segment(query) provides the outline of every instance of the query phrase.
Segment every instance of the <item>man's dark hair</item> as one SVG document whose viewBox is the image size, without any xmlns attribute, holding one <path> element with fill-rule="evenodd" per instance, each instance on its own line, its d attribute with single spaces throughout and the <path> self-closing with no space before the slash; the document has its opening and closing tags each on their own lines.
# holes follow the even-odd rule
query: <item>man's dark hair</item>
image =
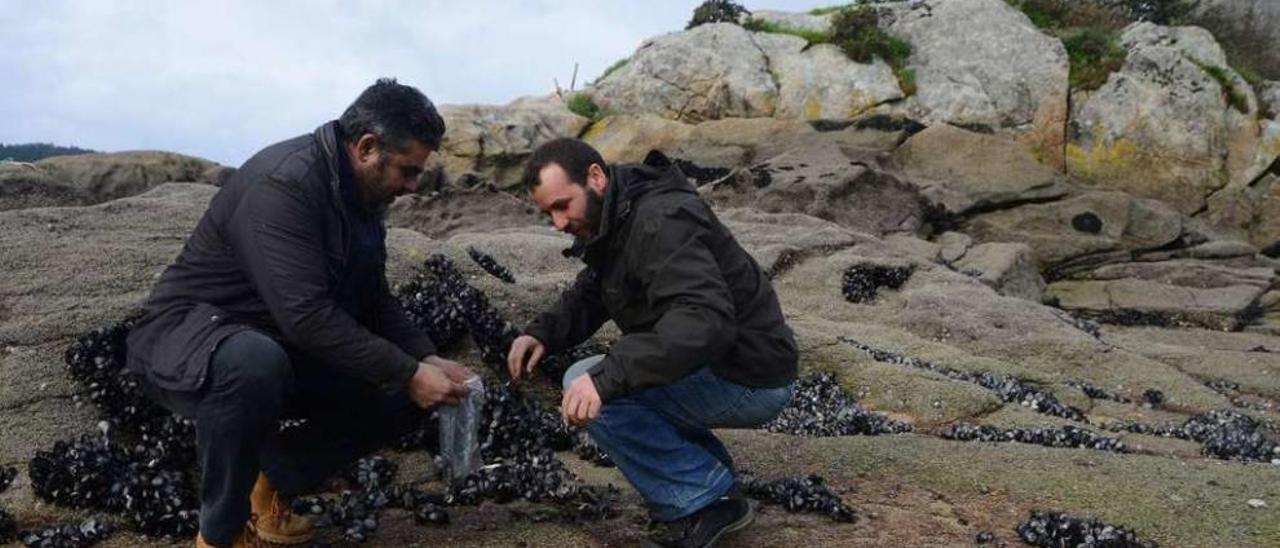
<svg viewBox="0 0 1280 548">
<path fill-rule="evenodd" d="M 558 138 L 541 145 L 531 155 L 525 167 L 522 178 L 522 182 L 526 189 L 531 191 L 540 185 L 539 174 L 542 169 L 551 164 L 559 165 L 567 174 L 571 182 L 585 186 L 588 170 L 591 164 L 597 164 L 603 169 L 608 167 L 598 151 L 583 141 L 572 138 Z"/>
<path fill-rule="evenodd" d="M 347 145 L 353 144 L 366 133 L 373 133 L 387 147 L 398 152 L 406 150 L 411 140 L 425 143 L 433 149 L 438 150 L 446 128 L 443 119 L 431 101 L 420 91 L 413 87 L 397 83 L 394 78 L 381 78 L 362 92 L 337 120 Z"/>
</svg>

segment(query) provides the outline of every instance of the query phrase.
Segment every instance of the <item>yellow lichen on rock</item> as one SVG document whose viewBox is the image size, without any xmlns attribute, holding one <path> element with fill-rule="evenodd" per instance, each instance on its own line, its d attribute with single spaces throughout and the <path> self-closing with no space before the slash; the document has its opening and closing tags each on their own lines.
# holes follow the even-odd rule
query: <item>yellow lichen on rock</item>
<svg viewBox="0 0 1280 548">
<path fill-rule="evenodd" d="M 873 108 L 878 104 L 878 100 L 873 94 L 860 90 L 854 89 L 850 96 L 849 108 L 846 114 L 847 118 L 853 118 L 858 116 Z"/>
</svg>

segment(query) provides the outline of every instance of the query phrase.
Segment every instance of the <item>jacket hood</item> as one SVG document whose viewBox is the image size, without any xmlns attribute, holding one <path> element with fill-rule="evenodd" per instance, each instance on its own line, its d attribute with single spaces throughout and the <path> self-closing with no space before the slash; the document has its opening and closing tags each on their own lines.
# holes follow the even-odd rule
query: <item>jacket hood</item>
<svg viewBox="0 0 1280 548">
<path fill-rule="evenodd" d="M 627 164 L 608 166 L 608 186 L 605 193 L 602 215 L 598 233 L 589 240 L 576 240 L 573 246 L 565 251 L 564 255 L 570 257 L 584 257 L 593 250 L 607 247 L 612 236 L 630 216 L 634 202 L 643 196 L 674 192 L 697 194 L 697 189 L 679 169 L 660 151 L 654 150 L 649 153 L 641 164 Z"/>
</svg>

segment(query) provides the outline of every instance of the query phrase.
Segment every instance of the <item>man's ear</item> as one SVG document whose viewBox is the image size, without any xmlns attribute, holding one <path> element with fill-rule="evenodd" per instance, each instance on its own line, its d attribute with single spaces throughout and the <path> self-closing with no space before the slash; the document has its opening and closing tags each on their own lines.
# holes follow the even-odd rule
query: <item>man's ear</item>
<svg viewBox="0 0 1280 548">
<path fill-rule="evenodd" d="M 365 133 L 359 138 L 355 144 L 356 159 L 361 163 L 367 163 L 373 160 L 375 155 L 379 153 L 381 145 L 379 138 L 374 133 Z"/>
<path fill-rule="evenodd" d="M 587 185 L 599 195 L 603 195 L 607 189 L 608 183 L 608 179 L 602 167 L 598 164 L 593 163 L 588 167 L 587 180 Z"/>
</svg>

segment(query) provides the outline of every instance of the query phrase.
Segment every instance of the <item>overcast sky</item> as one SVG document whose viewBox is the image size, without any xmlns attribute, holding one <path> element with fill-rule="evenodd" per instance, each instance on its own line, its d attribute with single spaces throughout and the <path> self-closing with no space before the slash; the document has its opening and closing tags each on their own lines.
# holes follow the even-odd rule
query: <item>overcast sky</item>
<svg viewBox="0 0 1280 548">
<path fill-rule="evenodd" d="M 235 166 L 264 145 L 305 132 L 338 115 L 360 91 L 379 76 L 393 76 L 420 89 L 438 103 L 504 103 L 523 95 L 549 93 L 555 78 L 567 88 L 575 62 L 579 63 L 579 82 L 597 77 L 609 64 L 632 53 L 644 38 L 682 29 L 699 0 L 601 0 L 309 1 L 301 2 L 230 0 L 204 1 L 0 0 L 0 143 L 49 142 L 107 151 L 157 149 L 187 153 Z M 744 3 L 748 8 L 804 11 L 831 1 L 772 0 Z"/>
</svg>

